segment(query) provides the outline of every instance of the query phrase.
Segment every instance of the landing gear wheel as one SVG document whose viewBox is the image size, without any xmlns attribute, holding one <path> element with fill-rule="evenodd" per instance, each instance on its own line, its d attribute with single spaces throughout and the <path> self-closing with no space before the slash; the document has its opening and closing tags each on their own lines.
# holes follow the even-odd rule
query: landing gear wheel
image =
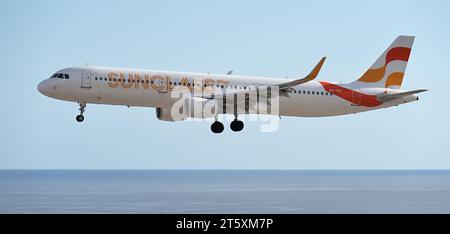
<svg viewBox="0 0 450 234">
<path fill-rule="evenodd" d="M 83 115 L 85 111 L 86 105 L 85 103 L 81 102 L 78 103 L 79 105 L 80 114 L 77 116 L 76 117 L 77 122 L 82 122 L 84 121 L 84 117 Z"/>
<path fill-rule="evenodd" d="M 224 130 L 224 126 L 221 122 L 215 121 L 211 126 L 211 131 L 216 134 L 222 133 Z"/>
<path fill-rule="evenodd" d="M 235 120 L 231 122 L 230 126 L 231 130 L 235 132 L 239 132 L 243 130 L 244 126 L 244 123 L 242 121 L 238 120 Z"/>
<path fill-rule="evenodd" d="M 84 116 L 82 115 L 78 115 L 77 117 L 76 115 L 76 120 L 79 122 L 83 122 L 84 120 Z"/>
</svg>

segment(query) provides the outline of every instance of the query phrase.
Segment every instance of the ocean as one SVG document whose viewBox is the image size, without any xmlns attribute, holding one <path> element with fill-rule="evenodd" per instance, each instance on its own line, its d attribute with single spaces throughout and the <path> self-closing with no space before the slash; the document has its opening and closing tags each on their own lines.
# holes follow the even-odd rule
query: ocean
<svg viewBox="0 0 450 234">
<path fill-rule="evenodd" d="M 299 170 L 0 170 L 0 213 L 149 213 L 153 214 L 176 213 L 188 214 L 193 213 L 241 213 L 250 214 L 254 213 L 275 214 L 281 213 L 312 214 L 349 213 L 353 214 L 376 213 L 450 213 L 450 170 L 405 170 L 399 171 L 387 170 L 335 171 L 313 170 L 309 171 Z"/>
</svg>

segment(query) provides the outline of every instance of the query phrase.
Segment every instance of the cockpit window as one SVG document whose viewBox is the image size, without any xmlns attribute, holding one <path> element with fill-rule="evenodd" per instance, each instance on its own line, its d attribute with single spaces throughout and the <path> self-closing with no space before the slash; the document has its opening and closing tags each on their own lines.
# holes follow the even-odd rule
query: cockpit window
<svg viewBox="0 0 450 234">
<path fill-rule="evenodd" d="M 54 74 L 49 78 L 53 78 L 51 79 L 56 78 L 63 79 L 67 79 L 71 78 L 69 76 L 69 74 L 56 73 L 57 74 Z"/>
</svg>

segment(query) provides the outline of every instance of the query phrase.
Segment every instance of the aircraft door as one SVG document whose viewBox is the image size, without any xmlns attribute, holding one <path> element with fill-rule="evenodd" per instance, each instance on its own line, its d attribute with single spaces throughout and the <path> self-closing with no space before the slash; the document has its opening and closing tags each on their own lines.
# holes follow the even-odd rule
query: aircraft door
<svg viewBox="0 0 450 234">
<path fill-rule="evenodd" d="M 82 69 L 81 80 L 81 88 L 91 88 L 91 82 L 92 74 L 90 70 L 91 69 L 86 68 L 84 69 Z"/>
</svg>

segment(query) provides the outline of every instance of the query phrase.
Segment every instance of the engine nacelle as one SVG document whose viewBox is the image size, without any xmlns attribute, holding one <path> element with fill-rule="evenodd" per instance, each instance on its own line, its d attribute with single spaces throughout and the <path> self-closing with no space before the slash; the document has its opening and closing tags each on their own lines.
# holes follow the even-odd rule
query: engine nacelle
<svg viewBox="0 0 450 234">
<path fill-rule="evenodd" d="M 167 108 L 156 108 L 156 115 L 159 120 L 164 121 L 172 122 L 177 121 L 173 119 L 171 113 L 171 109 Z"/>
<path fill-rule="evenodd" d="M 217 101 L 215 100 L 204 99 L 204 98 L 189 97 L 180 99 L 173 104 L 171 108 L 156 108 L 156 115 L 159 120 L 172 122 L 177 121 L 181 121 L 185 120 L 189 118 L 210 118 L 214 117 L 219 113 L 218 110 L 219 106 Z"/>
</svg>

